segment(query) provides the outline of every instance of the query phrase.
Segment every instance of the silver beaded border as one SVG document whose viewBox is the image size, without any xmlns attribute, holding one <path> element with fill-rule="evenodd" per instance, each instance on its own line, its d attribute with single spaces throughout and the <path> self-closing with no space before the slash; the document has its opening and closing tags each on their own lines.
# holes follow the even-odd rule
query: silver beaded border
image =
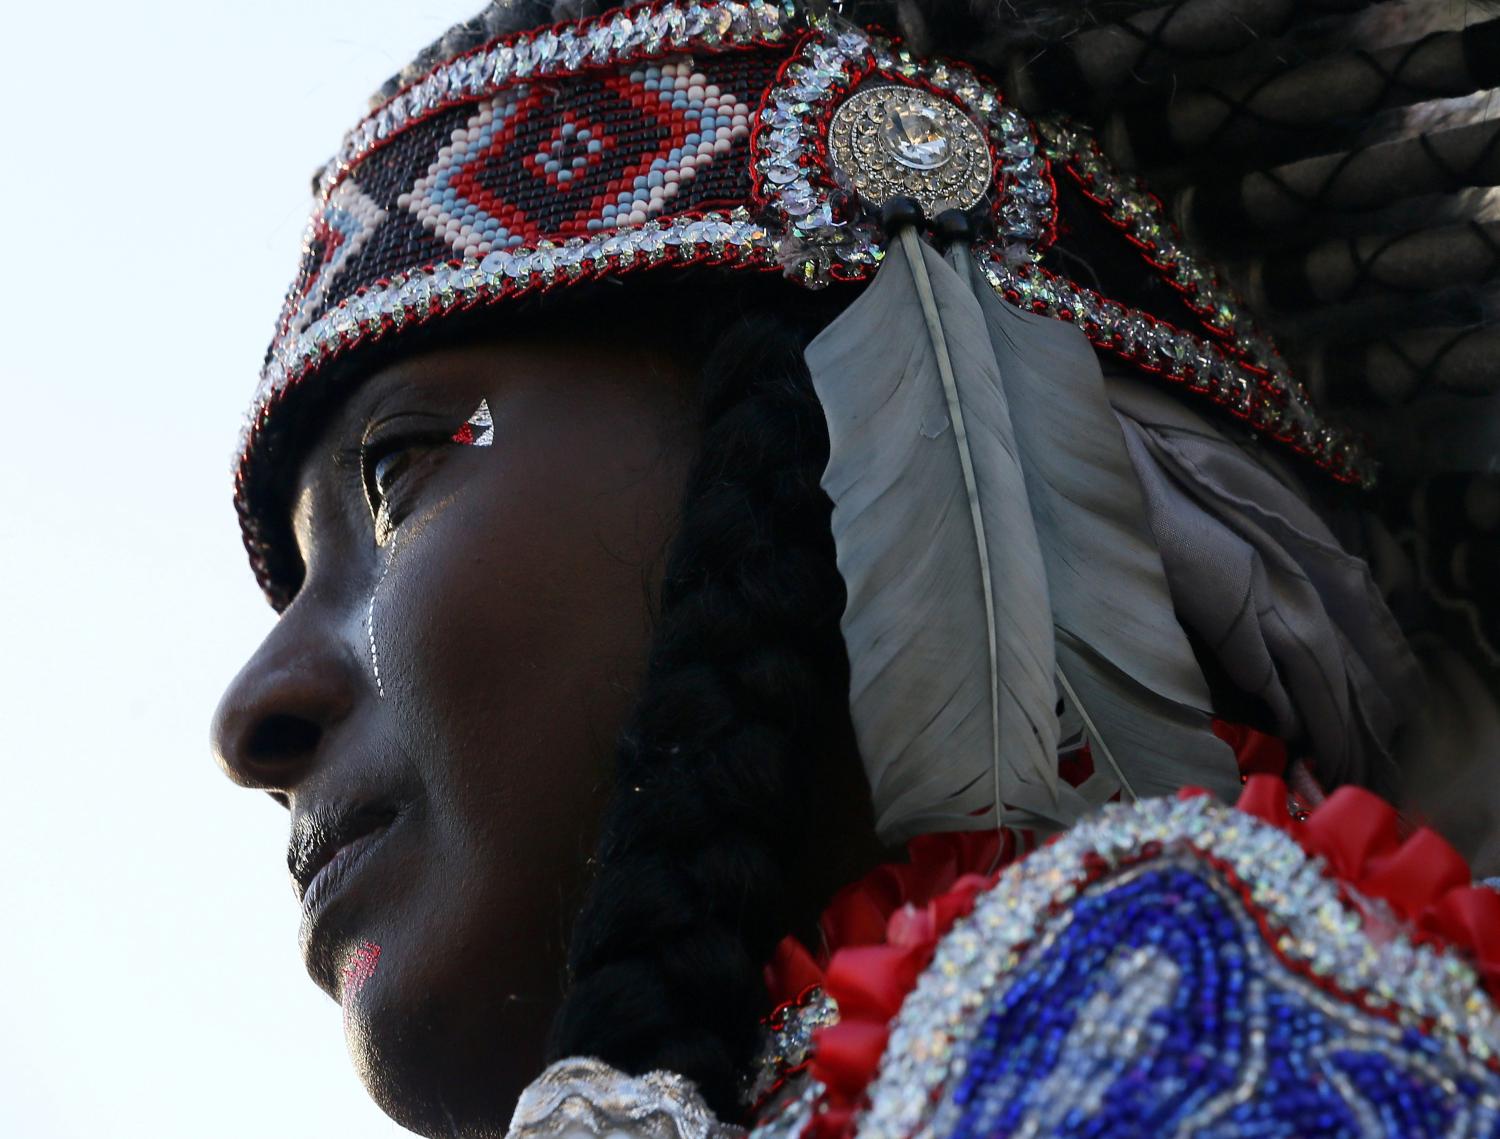
<svg viewBox="0 0 1500 1139">
<path fill-rule="evenodd" d="M 899 44 L 850 25 L 829 22 L 815 28 L 800 44 L 766 97 L 751 139 L 753 193 L 786 232 L 779 254 L 788 274 L 809 287 L 820 287 L 834 280 L 861 280 L 878 268 L 884 252 L 874 225 L 845 222 L 840 216 L 836 197 L 852 188 L 835 167 L 829 152 L 828 133 L 836 109 L 860 81 L 879 73 L 899 78 L 957 103 L 984 132 L 1003 179 L 1000 196 L 994 207 L 997 225 L 1013 257 L 1031 257 L 1050 242 L 1055 228 L 1055 186 L 1030 121 L 1004 104 L 1000 92 L 968 68 L 953 62 L 920 60 Z"/>
<path fill-rule="evenodd" d="M 470 259 L 417 268 L 349 296 L 309 325 L 303 333 L 276 345 L 263 371 L 249 421 L 242 432 L 242 453 L 269 406 L 301 378 L 361 343 L 375 342 L 389 333 L 455 312 L 525 293 L 653 266 L 733 263 L 740 267 L 774 268 L 774 236 L 742 207 L 729 211 L 683 215 L 585 239 L 575 238 L 558 244 L 543 242 L 532 248 L 493 251 L 481 261 Z"/>
<path fill-rule="evenodd" d="M 1414 942 L 1391 921 L 1393 933 L 1378 944 L 1367 935 L 1348 891 L 1288 833 L 1202 796 L 1186 800 L 1155 799 L 1133 804 L 1108 806 L 1006 871 L 939 943 L 934 958 L 892 1022 L 889 1040 L 857 1129 L 861 1139 L 909 1139 L 930 1135 L 946 1082 L 956 1073 L 961 1048 L 978 1029 L 985 1008 L 1005 978 L 1078 894 L 1106 875 L 1142 862 L 1142 851 L 1160 850 L 1152 859 L 1191 856 L 1228 869 L 1243 884 L 1265 924 L 1264 944 L 1311 983 L 1334 992 L 1343 1002 L 1429 1034 L 1459 1060 L 1493 1066 L 1500 1051 L 1500 1017 L 1471 966 L 1449 951 Z M 1381 911 L 1379 901 L 1358 899 L 1366 908 Z"/>
<path fill-rule="evenodd" d="M 424 77 L 406 86 L 352 129 L 320 176 L 319 191 L 325 198 L 361 161 L 417 124 L 446 109 L 488 97 L 517 82 L 576 74 L 595 67 L 611 67 L 697 48 L 715 51 L 781 44 L 799 20 L 790 5 L 753 0 L 710 0 L 688 3 L 659 1 L 626 7 L 598 17 L 501 38 L 438 65 Z"/>
</svg>

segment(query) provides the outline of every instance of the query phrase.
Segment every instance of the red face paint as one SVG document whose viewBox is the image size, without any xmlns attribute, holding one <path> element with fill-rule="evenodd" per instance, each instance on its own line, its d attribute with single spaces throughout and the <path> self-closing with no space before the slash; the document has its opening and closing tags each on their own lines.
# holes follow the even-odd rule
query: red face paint
<svg viewBox="0 0 1500 1139">
<path fill-rule="evenodd" d="M 374 973 L 381 951 L 379 944 L 367 941 L 360 947 L 352 952 L 342 972 L 343 983 L 341 997 L 346 1007 L 352 998 L 359 992 Z"/>
</svg>

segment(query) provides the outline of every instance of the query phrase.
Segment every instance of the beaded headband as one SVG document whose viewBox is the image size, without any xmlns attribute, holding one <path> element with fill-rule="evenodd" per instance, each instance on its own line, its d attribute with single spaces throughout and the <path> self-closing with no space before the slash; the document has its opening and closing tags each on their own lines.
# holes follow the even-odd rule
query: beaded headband
<svg viewBox="0 0 1500 1139">
<path fill-rule="evenodd" d="M 895 197 L 915 199 L 929 218 L 962 210 L 973 228 L 975 261 L 998 295 L 1014 306 L 1079 324 L 1096 348 L 1231 416 L 1345 484 L 1370 485 L 1374 468 L 1353 439 L 1324 423 L 1274 347 L 1212 267 L 1195 258 L 1148 189 L 1112 168 L 1086 128 L 1059 115 L 1029 120 L 1010 105 L 988 77 L 954 60 L 917 57 L 891 36 L 805 13 L 793 4 L 678 0 L 646 4 L 494 40 L 445 61 L 399 91 L 352 130 L 320 177 L 299 273 L 286 299 L 241 442 L 235 489 L 244 537 L 258 580 L 278 609 L 289 601 L 284 552 L 274 549 L 265 519 L 271 428 L 287 394 L 357 347 L 509 298 L 651 269 L 696 266 L 784 274 L 809 289 L 870 279 L 885 254 L 879 208 Z M 1082 265 L 1091 284 L 1073 280 Z"/>
</svg>

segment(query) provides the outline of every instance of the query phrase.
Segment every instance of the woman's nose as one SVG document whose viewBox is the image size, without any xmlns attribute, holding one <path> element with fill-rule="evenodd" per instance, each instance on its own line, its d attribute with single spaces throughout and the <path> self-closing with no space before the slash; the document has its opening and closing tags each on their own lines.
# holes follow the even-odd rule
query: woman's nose
<svg viewBox="0 0 1500 1139">
<path fill-rule="evenodd" d="M 211 732 L 213 750 L 218 764 L 233 781 L 247 787 L 288 794 L 318 764 L 333 729 L 351 713 L 358 696 L 358 678 L 338 650 L 336 637 L 308 638 L 285 616 L 225 691 L 214 716 Z"/>
</svg>

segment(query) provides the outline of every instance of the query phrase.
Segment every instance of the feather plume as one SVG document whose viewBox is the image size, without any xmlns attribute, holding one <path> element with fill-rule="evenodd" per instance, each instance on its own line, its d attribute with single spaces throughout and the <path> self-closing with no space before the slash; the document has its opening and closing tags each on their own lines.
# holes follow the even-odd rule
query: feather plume
<svg viewBox="0 0 1500 1139">
<path fill-rule="evenodd" d="M 964 829 L 1005 820 L 1005 809 L 1064 824 L 1084 810 L 1084 800 L 1057 779 L 1054 665 L 1047 584 L 1002 386 L 976 294 L 950 266 L 909 232 L 890 249 L 875 282 L 807 348 L 807 361 L 830 428 L 830 460 L 822 483 L 834 502 L 833 534 L 849 597 L 842 627 L 851 662 L 851 709 L 883 836 L 893 839 L 936 829 Z"/>
<path fill-rule="evenodd" d="M 1051 598 L 1060 684 L 1085 725 L 1096 757 L 1112 770 L 1128 796 L 1166 795 L 1187 784 L 1204 786 L 1222 796 L 1238 791 L 1237 769 L 1231 750 L 1212 733 L 1208 685 L 1174 610 L 1166 575 L 1119 423 L 1108 401 L 1098 358 L 1079 328 L 1071 324 L 1023 312 L 1001 302 L 981 279 L 976 290 L 1005 389 Z M 969 264 L 968 252 L 954 253 Z"/>
</svg>

